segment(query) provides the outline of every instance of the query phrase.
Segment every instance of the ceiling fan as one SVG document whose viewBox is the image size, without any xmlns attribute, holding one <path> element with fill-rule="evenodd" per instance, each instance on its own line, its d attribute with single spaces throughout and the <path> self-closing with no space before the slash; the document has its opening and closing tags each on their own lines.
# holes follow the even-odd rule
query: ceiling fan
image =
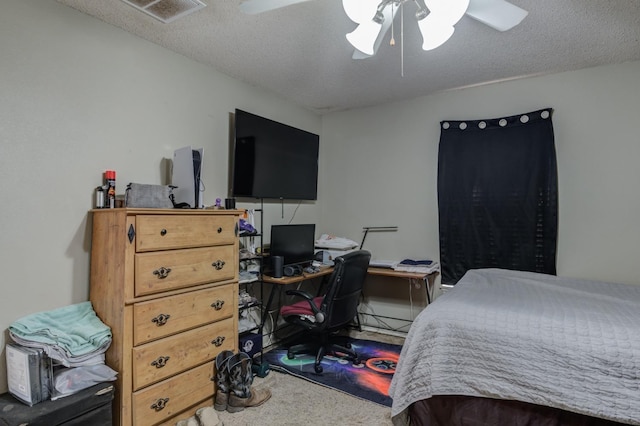
<svg viewBox="0 0 640 426">
<path fill-rule="evenodd" d="M 499 31 L 506 31 L 517 25 L 527 16 L 528 12 L 504 0 L 342 0 L 344 10 L 348 17 L 359 26 L 345 37 L 355 47 L 353 59 L 363 59 L 375 55 L 382 40 L 394 21 L 398 8 L 403 8 L 405 3 L 414 2 L 417 7 L 416 18 L 423 37 L 423 50 L 431 50 L 441 45 L 453 35 L 455 25 L 465 14 Z M 311 0 L 246 0 L 240 4 L 240 9 L 246 14 L 257 14 Z"/>
</svg>

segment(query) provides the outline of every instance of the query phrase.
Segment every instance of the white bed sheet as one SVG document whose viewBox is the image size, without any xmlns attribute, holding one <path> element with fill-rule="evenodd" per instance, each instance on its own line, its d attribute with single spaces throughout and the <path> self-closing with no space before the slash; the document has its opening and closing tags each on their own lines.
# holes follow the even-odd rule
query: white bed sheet
<svg viewBox="0 0 640 426">
<path fill-rule="evenodd" d="M 463 395 L 515 400 L 553 407 L 630 424 L 640 425 L 640 286 L 571 279 L 533 273 L 495 269 L 470 270 L 453 289 L 443 295 L 419 314 L 408 333 L 389 392 L 393 399 L 392 416 L 395 424 L 406 422 L 406 409 L 413 402 L 436 395 Z"/>
</svg>

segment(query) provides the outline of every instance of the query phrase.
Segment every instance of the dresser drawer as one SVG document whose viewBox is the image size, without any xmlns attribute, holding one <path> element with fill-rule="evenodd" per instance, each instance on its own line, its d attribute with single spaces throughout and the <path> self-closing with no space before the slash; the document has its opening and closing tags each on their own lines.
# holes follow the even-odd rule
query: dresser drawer
<svg viewBox="0 0 640 426">
<path fill-rule="evenodd" d="M 206 289 L 135 304 L 133 310 L 134 314 L 134 346 L 222 319 L 232 317 L 237 308 L 234 304 L 234 294 L 237 290 L 235 285 L 226 285 L 222 286 Z"/>
<path fill-rule="evenodd" d="M 236 342 L 233 325 L 233 319 L 229 318 L 221 321 L 133 348 L 133 389 L 136 390 L 208 361 L 212 361 L 221 350 L 235 350 Z"/>
<path fill-rule="evenodd" d="M 217 245 L 234 244 L 237 232 L 237 222 L 233 216 L 185 216 L 139 215 L 136 219 L 135 237 L 136 241 L 136 251 L 140 252 Z"/>
<path fill-rule="evenodd" d="M 214 366 L 212 361 L 203 365 L 133 394 L 133 424 L 137 426 L 147 426 L 154 425 L 179 413 L 189 407 L 205 399 L 212 397 L 214 393 L 214 382 L 210 379 L 214 378 Z"/>
<path fill-rule="evenodd" d="M 236 255 L 234 245 L 181 250 L 173 250 L 161 252 L 141 253 L 135 255 L 135 296 L 137 297 L 195 285 L 231 279 L 235 278 L 238 269 L 235 261 Z"/>
</svg>

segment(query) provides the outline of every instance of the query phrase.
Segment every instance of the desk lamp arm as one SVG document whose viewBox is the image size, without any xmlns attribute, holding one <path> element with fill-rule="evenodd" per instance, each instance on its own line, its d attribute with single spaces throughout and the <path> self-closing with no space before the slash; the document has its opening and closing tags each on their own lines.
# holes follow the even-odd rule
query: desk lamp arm
<svg viewBox="0 0 640 426">
<path fill-rule="evenodd" d="M 374 226 L 372 227 L 363 227 L 364 233 L 362 241 L 360 245 L 359 249 L 362 249 L 364 242 L 369 231 L 376 232 L 397 232 L 398 228 L 397 226 Z"/>
</svg>

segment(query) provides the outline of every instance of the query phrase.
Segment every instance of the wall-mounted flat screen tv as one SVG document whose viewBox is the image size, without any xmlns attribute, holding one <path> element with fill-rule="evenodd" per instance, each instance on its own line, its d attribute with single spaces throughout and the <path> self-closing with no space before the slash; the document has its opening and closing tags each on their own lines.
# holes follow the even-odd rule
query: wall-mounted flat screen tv
<svg viewBox="0 0 640 426">
<path fill-rule="evenodd" d="M 319 136 L 315 134 L 244 111 L 235 109 L 235 138 L 231 162 L 231 197 L 301 200 L 317 200 L 318 161 L 319 149 Z"/>
</svg>

